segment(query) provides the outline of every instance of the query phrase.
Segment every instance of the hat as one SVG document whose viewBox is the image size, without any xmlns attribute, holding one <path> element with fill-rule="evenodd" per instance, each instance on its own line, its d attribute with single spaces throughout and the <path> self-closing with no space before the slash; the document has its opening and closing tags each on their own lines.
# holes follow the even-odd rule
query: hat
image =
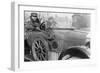
<svg viewBox="0 0 100 73">
<path fill-rule="evenodd" d="M 31 13 L 31 16 L 36 17 L 37 17 L 37 13 Z"/>
</svg>

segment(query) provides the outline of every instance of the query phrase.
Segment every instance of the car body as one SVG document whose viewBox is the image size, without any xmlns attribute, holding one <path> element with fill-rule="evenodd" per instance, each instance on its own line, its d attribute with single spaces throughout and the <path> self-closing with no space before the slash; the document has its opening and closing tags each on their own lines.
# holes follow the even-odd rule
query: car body
<svg viewBox="0 0 100 73">
<path fill-rule="evenodd" d="M 25 46 L 25 58 L 26 56 L 27 55 L 32 54 L 33 58 L 33 59 L 30 60 L 34 60 L 38 61 L 39 59 L 37 59 L 36 52 L 33 52 L 36 50 L 32 50 L 32 45 L 36 39 L 40 39 L 40 40 L 44 41 L 46 47 L 47 53 L 46 55 L 48 55 L 48 52 L 54 52 L 58 54 L 58 58 L 57 59 L 59 58 L 60 54 L 64 51 L 73 47 L 73 48 L 78 46 L 82 47 L 80 46 L 85 46 L 86 42 L 87 39 L 90 39 L 88 38 L 87 37 L 88 33 L 87 31 L 83 31 L 72 28 L 49 28 L 51 29 L 41 30 L 30 31 L 26 32 L 27 33 L 23 36 L 25 37 L 24 41 L 25 39 L 25 44 L 26 44 L 29 46 L 27 48 L 26 45 Z M 44 60 L 51 60 L 48 58 L 46 59 Z M 86 50 L 87 50 L 86 46 L 85 49 Z M 40 59 L 42 60 L 43 60 L 45 59 Z M 81 49 L 80 47 L 79 50 Z"/>
</svg>

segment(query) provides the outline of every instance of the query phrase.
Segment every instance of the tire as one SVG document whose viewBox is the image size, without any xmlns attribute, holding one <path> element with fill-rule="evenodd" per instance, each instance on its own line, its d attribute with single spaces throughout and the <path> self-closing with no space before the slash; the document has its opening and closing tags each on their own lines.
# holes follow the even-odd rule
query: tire
<svg viewBox="0 0 100 73">
<path fill-rule="evenodd" d="M 75 57 L 81 59 L 88 59 L 89 57 L 86 52 L 86 51 L 81 50 L 82 48 L 77 47 L 79 48 L 75 47 L 72 47 L 74 48 L 67 49 L 63 51 L 62 52 L 59 57 L 58 60 L 67 60 L 73 58 L 71 57 Z"/>
<path fill-rule="evenodd" d="M 32 55 L 35 61 L 43 61 L 48 60 L 48 52 L 49 50 L 48 43 L 41 34 L 34 34 L 34 36 L 32 35 L 31 34 L 28 40 L 29 44 L 31 47 Z"/>
</svg>

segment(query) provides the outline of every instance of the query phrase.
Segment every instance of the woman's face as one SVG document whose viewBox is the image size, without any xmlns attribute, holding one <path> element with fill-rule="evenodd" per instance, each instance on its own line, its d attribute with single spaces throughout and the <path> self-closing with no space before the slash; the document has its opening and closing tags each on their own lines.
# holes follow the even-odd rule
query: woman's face
<svg viewBox="0 0 100 73">
<path fill-rule="evenodd" d="M 38 18 L 33 16 L 32 16 L 32 20 L 34 20 L 34 21 Z"/>
</svg>

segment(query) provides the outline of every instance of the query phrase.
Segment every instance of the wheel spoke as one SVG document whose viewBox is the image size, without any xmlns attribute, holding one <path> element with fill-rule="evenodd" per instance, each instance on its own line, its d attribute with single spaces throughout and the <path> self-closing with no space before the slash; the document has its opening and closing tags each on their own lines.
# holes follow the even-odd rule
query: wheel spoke
<svg viewBox="0 0 100 73">
<path fill-rule="evenodd" d="M 46 50 L 44 49 L 42 49 L 42 52 L 45 56 L 46 54 Z"/>
<path fill-rule="evenodd" d="M 32 49 L 36 49 L 37 51 L 37 48 L 33 42 Z"/>
<path fill-rule="evenodd" d="M 41 45 L 38 47 L 42 50 L 43 49 Z"/>
<path fill-rule="evenodd" d="M 42 60 L 43 60 L 41 53 L 39 56 L 41 61 Z"/>
<path fill-rule="evenodd" d="M 41 55 L 42 59 L 45 60 L 47 59 L 45 57 L 42 53 Z"/>
<path fill-rule="evenodd" d="M 40 47 L 41 45 L 41 40 L 38 41 L 39 45 Z"/>
<path fill-rule="evenodd" d="M 44 46 L 43 42 L 40 42 L 41 47 L 44 48 L 45 48 L 45 44 Z"/>
<path fill-rule="evenodd" d="M 35 41 L 37 42 L 38 46 L 40 46 L 40 40 Z"/>
<path fill-rule="evenodd" d="M 42 41 L 40 41 L 40 46 L 39 46 L 41 50 L 42 53 L 46 53 L 46 50 L 44 46 L 43 48 L 44 43 L 43 45 Z"/>
<path fill-rule="evenodd" d="M 39 48 L 39 43 L 38 45 L 37 40 L 34 44 L 37 49 Z"/>
</svg>

